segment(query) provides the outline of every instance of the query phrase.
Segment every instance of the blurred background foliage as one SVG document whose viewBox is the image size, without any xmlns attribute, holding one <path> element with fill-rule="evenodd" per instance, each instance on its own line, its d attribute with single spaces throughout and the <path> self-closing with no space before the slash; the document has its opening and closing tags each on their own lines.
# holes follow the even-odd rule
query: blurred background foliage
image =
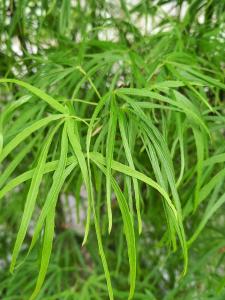
<svg viewBox="0 0 225 300">
<path fill-rule="evenodd" d="M 176 176 L 180 181 L 177 187 L 180 196 L 185 229 L 189 247 L 189 263 L 187 275 L 181 277 L 183 265 L 181 251 L 173 252 L 167 237 L 166 217 L 162 212 L 162 203 L 158 194 L 140 183 L 143 232 L 140 236 L 136 231 L 137 273 L 136 288 L 134 299 L 165 300 L 225 300 L 225 221 L 223 201 L 210 215 L 213 206 L 224 193 L 225 131 L 224 81 L 225 33 L 225 0 L 158 1 L 54 0 L 47 1 L 13 0 L 1 0 L 0 5 L 0 77 L 16 78 L 21 79 L 47 92 L 62 103 L 72 99 L 81 105 L 75 108 L 80 118 L 90 118 L 98 98 L 92 82 L 101 96 L 111 88 L 150 88 L 158 85 L 158 91 L 172 97 L 171 86 L 193 101 L 209 130 L 210 138 L 204 133 L 200 137 L 205 153 L 201 174 L 196 174 L 196 167 L 201 159 L 200 147 L 193 136 L 189 118 L 183 114 L 178 115 L 161 107 L 153 107 L 149 114 L 165 139 L 171 154 Z M 58 201 L 54 243 L 47 277 L 37 299 L 81 300 L 92 299 L 108 299 L 108 293 L 93 227 L 90 233 L 86 245 L 82 247 L 86 206 L 86 194 L 83 188 L 80 171 L 76 170 L 64 186 Z M 20 262 L 14 273 L 9 273 L 12 250 L 21 219 L 29 183 L 25 182 L 8 193 L 4 192 L 4 169 L 17 157 L 17 167 L 10 167 L 7 181 L 34 167 L 45 134 L 44 129 L 30 138 L 25 147 L 19 145 L 1 165 L 0 199 L 0 298 L 5 300 L 28 299 L 35 287 L 40 261 L 41 239 L 24 262 L 32 236 L 32 222 L 22 248 Z M 129 264 L 121 217 L 117 205 L 113 205 L 113 228 L 111 234 L 107 233 L 107 217 L 105 203 L 106 193 L 102 175 L 96 171 L 95 181 L 102 236 L 113 284 L 115 299 L 128 299 L 128 282 Z M 0 85 L 0 104 L 1 114 L 12 100 L 30 97 L 32 105 L 27 103 L 6 120 L 3 128 L 6 143 L 26 126 L 39 119 L 42 114 L 51 112 L 48 107 L 16 85 Z M 160 182 L 149 163 L 148 152 L 143 150 L 147 142 L 146 134 L 140 134 L 134 122 L 127 120 L 128 138 L 132 142 L 131 136 L 134 132 L 136 143 L 131 146 L 134 163 L 137 169 Z M 106 141 L 102 142 L 107 134 L 108 114 L 107 106 L 98 119 L 104 131 L 101 137 L 94 136 L 93 149 L 105 153 Z M 51 176 L 47 176 L 41 188 L 34 223 L 51 183 Z M 119 137 L 115 141 L 116 160 L 126 162 Z M 126 177 L 122 183 L 124 193 L 130 200 L 131 181 Z M 194 210 L 193 195 L 195 190 L 203 195 L 201 203 Z M 79 124 L 81 144 L 85 146 L 86 128 Z M 52 150 L 52 158 L 58 158 L 57 146 L 60 140 L 57 135 Z M 180 172 L 181 161 L 179 143 L 184 154 L 185 162 L 184 170 Z M 200 182 L 198 191 L 195 180 L 198 176 Z M 169 87 L 159 85 L 168 81 Z M 194 88 L 192 82 L 199 83 Z M 118 102 L 122 105 L 122 97 Z"/>
</svg>

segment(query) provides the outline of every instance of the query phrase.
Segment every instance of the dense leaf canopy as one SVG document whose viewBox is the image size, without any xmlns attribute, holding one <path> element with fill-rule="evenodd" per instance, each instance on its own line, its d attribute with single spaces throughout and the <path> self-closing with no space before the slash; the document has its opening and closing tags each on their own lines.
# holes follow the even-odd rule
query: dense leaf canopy
<svg viewBox="0 0 225 300">
<path fill-rule="evenodd" d="M 165 0 L 119 0 L 115 1 L 101 0 L 1 0 L 0 5 L 0 224 L 0 298 L 6 300 L 26 299 L 53 300 L 91 299 L 208 300 L 225 300 L 225 218 L 224 214 L 225 200 L 225 82 L 224 78 L 225 56 L 225 2 L 214 0 L 169 1 Z"/>
</svg>

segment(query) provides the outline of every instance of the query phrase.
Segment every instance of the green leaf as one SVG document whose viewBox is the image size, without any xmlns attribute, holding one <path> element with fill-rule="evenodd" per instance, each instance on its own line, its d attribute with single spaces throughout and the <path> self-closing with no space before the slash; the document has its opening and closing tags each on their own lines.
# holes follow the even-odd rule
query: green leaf
<svg viewBox="0 0 225 300">
<path fill-rule="evenodd" d="M 30 187 L 28 191 L 23 214 L 19 230 L 17 236 L 13 251 L 11 264 L 10 267 L 10 271 L 13 272 L 17 258 L 26 234 L 34 209 L 39 189 L 42 179 L 44 172 L 45 165 L 49 149 L 50 146 L 53 138 L 59 127 L 59 125 L 53 129 L 49 135 L 49 136 L 46 141 L 40 154 L 36 168 L 35 168 Z"/>
<path fill-rule="evenodd" d="M 109 221 L 108 228 L 109 234 L 112 228 L 112 219 L 111 198 L 111 164 L 113 157 L 115 139 L 117 123 L 117 116 L 115 108 L 116 105 L 115 100 L 112 96 L 111 102 L 110 109 L 110 116 L 109 121 L 107 138 L 106 145 L 106 159 L 107 163 L 106 168 L 107 171 L 106 176 L 106 193 L 107 203 L 108 223 Z"/>
<path fill-rule="evenodd" d="M 132 299 L 134 294 L 136 278 L 136 254 L 135 237 L 133 224 L 131 215 L 125 198 L 119 186 L 113 177 L 111 175 L 111 182 L 118 201 L 119 206 L 121 211 L 125 232 L 127 242 L 130 271 L 130 290 L 129 299 Z M 92 153 L 90 154 L 91 158 L 105 174 L 106 175 L 107 174 L 107 170 L 100 163 L 99 165 L 99 160 L 92 159 Z M 105 159 L 105 164 L 107 164 L 106 160 Z"/>
<path fill-rule="evenodd" d="M 53 176 L 53 180 L 52 185 L 49 191 L 40 214 L 36 225 L 34 231 L 29 251 L 30 252 L 37 240 L 43 225 L 45 221 L 47 216 L 50 212 L 50 211 L 54 210 L 57 202 L 59 193 L 66 178 L 65 174 L 65 170 L 67 159 L 68 148 L 67 127 L 66 123 L 65 123 L 62 134 L 61 143 L 60 160 L 59 158 L 58 164 Z"/>
<path fill-rule="evenodd" d="M 183 248 L 184 262 L 184 273 L 186 272 L 187 268 L 188 257 L 187 256 L 187 249 L 186 242 L 183 230 L 182 220 L 173 204 L 166 191 L 159 185 L 153 180 L 144 174 L 133 169 L 128 166 L 125 165 L 115 161 L 112 161 L 112 169 L 113 169 L 124 174 L 135 178 L 144 182 L 158 191 L 163 197 L 168 205 L 168 206 L 170 210 L 170 216 L 174 226 L 176 230 L 180 241 Z M 106 161 L 104 157 L 99 153 L 95 152 L 91 152 L 90 155 L 91 160 L 99 164 L 106 165 Z"/>
<path fill-rule="evenodd" d="M 54 227 L 55 211 L 53 208 L 48 214 L 46 218 L 46 221 L 44 233 L 43 244 L 41 260 L 41 264 L 37 281 L 36 286 L 34 291 L 29 299 L 32 300 L 36 298 L 43 284 L 47 271 L 50 259 L 54 234 Z"/>
<path fill-rule="evenodd" d="M 38 88 L 31 85 L 23 81 L 15 79 L 2 78 L 1 80 L 0 78 L 0 83 L 13 83 L 23 87 L 41 99 L 46 102 L 53 108 L 57 111 L 63 113 L 63 114 L 68 112 L 67 111 L 63 105 L 62 105 L 56 100 L 54 98 L 47 94 L 43 91 Z"/>
<path fill-rule="evenodd" d="M 72 119 L 69 119 L 65 122 L 67 122 L 68 134 L 69 140 L 72 147 L 74 153 L 77 159 L 83 178 L 88 195 L 88 208 L 86 226 L 85 231 L 85 235 L 83 241 L 84 245 L 86 241 L 88 236 L 90 226 L 91 210 L 91 199 L 90 201 L 91 196 L 91 192 L 90 187 L 88 170 L 86 161 L 83 153 L 81 147 L 77 134 L 74 129 L 74 123 Z"/>
<path fill-rule="evenodd" d="M 132 169 L 136 169 L 135 168 L 133 161 L 132 156 L 128 142 L 125 127 L 125 123 L 124 116 L 122 112 L 118 111 L 118 115 L 120 131 L 126 156 L 129 165 Z M 131 178 L 133 179 L 133 183 L 135 196 L 136 209 L 137 213 L 139 230 L 139 234 L 141 233 L 142 229 L 142 223 L 140 209 L 140 200 L 139 191 L 138 182 L 135 178 Z"/>
<path fill-rule="evenodd" d="M 1 199 L 9 192 L 19 185 L 31 179 L 33 176 L 35 169 L 35 167 L 33 170 L 27 171 L 16 177 L 7 183 L 0 191 L 0 199 Z M 58 164 L 58 160 L 50 162 L 49 162 L 45 164 L 44 173 L 45 174 L 52 172 L 54 172 L 56 169 Z M 67 165 L 73 165 L 73 167 L 77 166 L 78 163 L 76 157 L 74 156 L 70 156 L 67 161 Z"/>
<path fill-rule="evenodd" d="M 43 127 L 49 124 L 50 122 L 58 120 L 62 118 L 64 116 L 62 115 L 54 115 L 47 117 L 37 121 L 32 124 L 24 129 L 13 138 L 3 149 L 1 154 L 0 155 L 0 162 L 2 162 L 16 147 L 34 132 Z"/>
</svg>

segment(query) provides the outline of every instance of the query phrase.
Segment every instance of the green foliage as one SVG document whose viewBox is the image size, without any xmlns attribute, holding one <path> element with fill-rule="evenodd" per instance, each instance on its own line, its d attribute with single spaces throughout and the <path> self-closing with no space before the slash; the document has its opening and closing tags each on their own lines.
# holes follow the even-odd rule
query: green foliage
<svg viewBox="0 0 225 300">
<path fill-rule="evenodd" d="M 225 167 L 224 45 L 225 3 L 217 0 L 163 1 L 122 1 L 64 0 L 39 1 L 2 0 L 0 4 L 0 164 L 0 265 L 0 298 L 6 300 L 22 299 L 67 300 L 106 299 L 221 300 L 225 298 L 225 252 L 224 215 L 225 195 L 224 191 Z"/>
</svg>

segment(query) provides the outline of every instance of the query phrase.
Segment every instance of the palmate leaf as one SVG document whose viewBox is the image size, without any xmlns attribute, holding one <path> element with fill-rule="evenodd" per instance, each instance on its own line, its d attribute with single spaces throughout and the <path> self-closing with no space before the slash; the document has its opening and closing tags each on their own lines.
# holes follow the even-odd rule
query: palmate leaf
<svg viewBox="0 0 225 300">
<path fill-rule="evenodd" d="M 81 299 L 85 300 L 126 299 L 144 300 L 203 299 L 225 299 L 224 280 L 224 183 L 225 179 L 224 104 L 224 1 L 143 1 L 89 1 L 0 1 L 0 197 L 1 243 L 0 298 L 5 300 L 20 299 Z M 11 262 L 16 266 L 13 274 L 8 274 L 14 239 L 16 243 Z M 20 269 L 17 262 L 19 253 L 27 251 Z M 187 275 L 182 278 L 182 255 Z M 40 239 L 40 245 L 30 252 Z M 51 142 L 49 135 L 56 130 Z M 15 229 L 20 228 L 16 239 Z M 85 247 L 79 247 L 82 240 Z M 29 239 L 33 240 L 29 249 Z"/>
<path fill-rule="evenodd" d="M 31 179 L 33 176 L 35 169 L 33 169 L 31 170 L 26 172 L 16 177 L 7 183 L 0 191 L 0 199 L 1 199 L 9 192 L 24 182 L 25 182 Z M 46 174 L 55 171 L 58 164 L 58 160 L 55 161 L 49 162 L 48 161 L 45 165 L 44 172 L 42 173 Z M 67 161 L 67 165 L 74 165 L 74 168 L 77 164 L 77 160 L 75 156 L 71 156 Z"/>
<path fill-rule="evenodd" d="M 132 156 L 128 142 L 126 135 L 124 117 L 122 113 L 123 112 L 117 111 L 118 114 L 119 124 L 121 135 L 125 151 L 126 157 L 130 167 L 133 169 L 135 169 L 133 161 Z M 139 229 L 139 233 L 141 233 L 142 229 L 142 223 L 140 209 L 140 200 L 138 183 L 136 179 L 135 178 L 131 178 L 133 179 L 133 183 L 135 196 L 136 209 L 137 213 L 138 223 Z"/>
<path fill-rule="evenodd" d="M 54 234 L 55 218 L 55 208 L 56 207 L 52 206 L 47 216 L 46 215 L 45 226 L 44 237 L 43 244 L 41 262 L 41 264 L 37 281 L 35 289 L 32 294 L 30 298 L 31 299 L 35 299 L 39 292 L 43 284 L 47 272 L 51 254 Z M 66 168 L 63 177 L 61 178 L 60 187 L 61 188 L 66 179 L 73 170 L 76 165 L 76 163 L 72 163 L 69 167 Z M 31 244 L 29 251 L 30 252 L 32 248 L 36 241 L 32 240 L 33 244 Z"/>
<path fill-rule="evenodd" d="M 145 132 L 142 133 L 143 137 L 142 138 L 144 146 L 146 149 L 146 151 L 152 165 L 153 170 L 157 181 L 164 190 L 167 191 L 168 187 L 167 177 L 166 179 L 164 175 L 163 177 L 163 173 L 160 168 L 160 163 L 153 146 Z M 177 247 L 176 244 L 176 239 L 174 227 L 174 226 L 170 216 L 169 218 L 170 213 L 168 209 L 168 204 L 166 203 L 165 202 L 164 206 L 167 222 L 168 222 L 170 237 L 173 247 L 175 251 Z"/>
<path fill-rule="evenodd" d="M 110 300 L 113 300 L 114 298 L 113 289 L 112 287 L 111 278 L 105 253 L 103 246 L 102 240 L 100 227 L 99 220 L 97 216 L 95 206 L 93 192 L 91 188 L 91 200 L 92 208 L 94 219 L 95 228 L 98 245 L 99 254 L 101 258 L 102 265 L 104 270 L 104 272 L 107 284 L 108 294 Z M 90 183 L 91 185 L 91 181 L 90 179 Z"/>
<path fill-rule="evenodd" d="M 112 161 L 112 169 L 116 170 L 117 171 L 140 180 L 144 182 L 152 187 L 158 191 L 164 198 L 167 203 L 170 210 L 169 211 L 169 215 L 171 219 L 171 221 L 177 233 L 183 248 L 184 264 L 184 274 L 187 270 L 187 262 L 188 264 L 187 249 L 186 240 L 184 235 L 182 222 L 178 212 L 177 211 L 169 197 L 166 191 L 150 178 L 146 176 L 146 175 L 118 162 Z M 106 164 L 105 159 L 103 156 L 98 153 L 94 152 L 96 153 L 90 153 L 90 156 L 92 160 L 98 162 L 96 163 Z"/>
<path fill-rule="evenodd" d="M 36 224 L 29 251 L 33 248 L 36 242 L 41 231 L 43 225 L 48 214 L 51 210 L 54 210 L 57 202 L 58 196 L 59 194 L 65 179 L 64 176 L 67 159 L 68 147 L 67 125 L 65 122 L 62 134 L 61 143 L 60 159 L 59 160 L 55 171 L 53 175 L 53 182 L 51 187 L 49 191 L 45 202 L 42 209 L 39 217 Z"/>
<path fill-rule="evenodd" d="M 37 141 L 39 137 L 39 135 L 38 135 L 30 141 L 15 157 L 10 163 L 0 176 L 0 187 L 4 186 L 5 183 L 10 176 L 23 159 L 31 150 L 34 145 Z"/>
<path fill-rule="evenodd" d="M 157 190 L 165 199 L 168 203 L 170 207 L 174 214 L 176 220 L 177 216 L 177 212 L 175 208 L 166 191 L 162 188 L 153 180 L 144 174 L 139 172 L 134 169 L 130 167 L 115 161 L 112 161 L 112 169 L 123 173 L 129 176 L 134 177 L 146 183 Z M 94 161 L 100 162 L 100 163 L 105 165 L 106 164 L 105 159 L 100 153 L 95 152 L 91 152 L 90 155 L 91 159 Z"/>
<path fill-rule="evenodd" d="M 66 113 L 67 112 L 65 108 L 65 107 L 52 97 L 41 90 L 27 83 L 20 80 L 14 79 L 2 78 L 1 80 L 0 78 L 0 83 L 13 83 L 23 87 L 41 99 L 46 102 L 53 108 L 57 111 L 62 113 Z"/>
<path fill-rule="evenodd" d="M 106 188 L 107 208 L 108 218 L 109 222 L 108 227 L 109 234 L 112 228 L 112 219 L 111 198 L 111 165 L 113 157 L 115 138 L 117 122 L 116 104 L 115 101 L 114 96 L 112 96 L 111 102 L 110 113 L 109 124 L 107 137 L 106 146 L 106 158 L 107 162 L 106 171 L 107 169 L 106 178 Z"/>
<path fill-rule="evenodd" d="M 32 300 L 35 299 L 39 292 L 43 284 L 47 271 L 48 266 L 49 264 L 50 256 L 52 249 L 52 245 L 54 233 L 55 216 L 55 212 L 53 208 L 49 213 L 46 218 L 45 230 L 44 233 L 43 244 L 41 262 L 39 273 L 35 289 L 30 298 L 28 299 Z"/>
<path fill-rule="evenodd" d="M 4 146 L 2 152 L 0 155 L 0 162 L 2 162 L 17 146 L 34 132 L 47 125 L 51 122 L 54 121 L 58 120 L 63 117 L 61 116 L 63 115 L 53 115 L 42 119 L 35 122 L 31 125 L 26 128 L 16 135 L 8 144 Z"/>
<path fill-rule="evenodd" d="M 173 100 L 160 94 L 147 89 L 140 89 L 124 88 L 117 91 L 116 92 L 118 95 L 124 97 L 124 95 L 131 95 L 141 97 L 146 97 L 158 100 L 172 105 L 176 107 L 180 110 L 184 112 L 187 116 L 191 116 L 194 120 L 208 132 L 209 132 L 208 129 L 199 113 L 194 106 L 188 99 L 178 92 L 176 91 L 173 92 L 176 101 Z M 128 97 L 125 98 L 125 100 L 129 101 Z"/>
<path fill-rule="evenodd" d="M 119 186 L 113 177 L 111 175 L 111 183 L 112 185 L 117 198 L 123 219 L 123 221 L 128 248 L 128 252 L 130 268 L 130 290 L 129 299 L 132 299 L 134 294 L 136 277 L 136 254 L 135 237 L 132 219 L 126 200 Z M 90 154 L 92 159 L 105 174 L 107 177 L 107 169 L 106 169 L 100 164 L 99 163 L 100 160 L 93 159 L 93 156 L 97 153 L 92 153 Z M 107 166 L 107 159 L 105 159 L 105 163 Z M 113 160 L 112 163 L 113 165 Z"/>
<path fill-rule="evenodd" d="M 30 252 L 37 240 L 39 234 L 45 221 L 45 227 L 42 252 L 41 264 L 37 281 L 35 289 L 30 299 L 35 299 L 39 292 L 41 288 L 45 278 L 47 271 L 51 253 L 54 233 L 55 216 L 55 212 L 58 196 L 66 179 L 66 177 L 70 174 L 74 167 L 73 162 L 66 170 L 65 168 L 67 159 L 68 145 L 67 127 L 67 123 L 65 123 L 62 134 L 61 143 L 61 148 L 59 161 L 53 176 L 53 181 L 52 186 L 47 196 L 46 201 L 43 207 L 35 228 L 32 240 L 29 251 Z"/>
<path fill-rule="evenodd" d="M 33 213 L 39 189 L 42 179 L 48 152 L 53 138 L 58 129 L 59 126 L 56 126 L 51 132 L 44 145 L 37 164 L 36 168 L 35 168 L 31 183 L 29 190 L 27 194 L 27 198 L 25 203 L 24 212 L 19 229 L 16 240 L 12 256 L 11 266 L 10 267 L 10 271 L 13 272 L 17 257 L 24 239 Z"/>
<path fill-rule="evenodd" d="M 74 129 L 74 124 L 72 119 L 70 119 L 65 122 L 67 122 L 68 132 L 68 137 L 74 153 L 76 157 L 79 164 L 80 168 L 87 191 L 88 195 L 88 206 L 87 219 L 85 231 L 85 235 L 83 241 L 84 245 L 86 241 L 88 236 L 90 224 L 91 212 L 91 190 L 88 172 L 87 164 L 83 153 L 81 147 L 79 140 L 76 133 Z"/>
<path fill-rule="evenodd" d="M 11 103 L 6 107 L 5 108 L 3 112 L 1 112 L 0 119 L 0 155 L 1 153 L 3 148 L 4 140 L 3 132 L 3 128 L 7 120 L 7 117 L 11 115 L 14 111 L 15 110 L 28 101 L 30 97 L 28 96 L 23 96 L 15 102 Z"/>
</svg>

